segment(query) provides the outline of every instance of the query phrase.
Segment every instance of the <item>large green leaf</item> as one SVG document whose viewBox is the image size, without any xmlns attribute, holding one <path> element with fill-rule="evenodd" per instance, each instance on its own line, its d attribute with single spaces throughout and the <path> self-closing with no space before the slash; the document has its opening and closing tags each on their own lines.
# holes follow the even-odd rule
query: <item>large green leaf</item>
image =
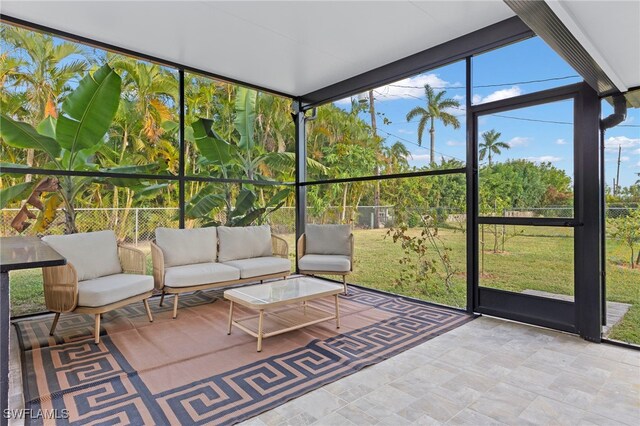
<svg viewBox="0 0 640 426">
<path fill-rule="evenodd" d="M 212 128 L 212 120 L 201 118 L 191 125 L 196 145 L 201 154 L 208 160 L 216 164 L 225 165 L 229 163 L 232 157 L 232 152 L 235 148 L 220 137 Z"/>
<path fill-rule="evenodd" d="M 89 74 L 81 80 L 78 86 L 65 100 L 62 106 L 62 115 L 57 119 L 56 134 L 60 146 L 74 153 L 80 150 L 90 148 L 99 143 L 107 132 L 115 115 L 119 105 L 121 89 L 121 80 L 118 74 L 106 64 L 93 74 Z"/>
<path fill-rule="evenodd" d="M 257 97 L 257 91 L 238 86 L 236 93 L 235 109 L 236 115 L 234 123 L 237 131 L 240 135 L 239 147 L 244 150 L 249 150 L 253 148 L 254 144 L 254 125 L 256 117 L 256 112 L 255 108 Z"/>
<path fill-rule="evenodd" d="M 13 201 L 20 200 L 24 199 L 30 192 L 35 183 L 33 182 L 25 182 L 0 190 L 0 209 L 5 208 L 8 203 Z"/>
<path fill-rule="evenodd" d="M 243 188 L 237 196 L 234 210 L 231 213 L 231 217 L 240 216 L 244 214 L 253 207 L 253 205 L 257 198 L 256 194 L 252 191 L 248 189 Z"/>
<path fill-rule="evenodd" d="M 8 145 L 19 148 L 34 149 L 42 150 L 46 152 L 53 158 L 57 157 L 60 151 L 60 147 L 56 140 L 40 134 L 30 125 L 26 123 L 16 121 L 0 113 L 0 136 Z"/>
<path fill-rule="evenodd" d="M 260 216 L 266 212 L 266 208 L 260 208 L 251 211 L 242 217 L 234 218 L 230 223 L 231 226 L 248 226 L 257 220 Z"/>
<path fill-rule="evenodd" d="M 36 128 L 37 132 L 41 135 L 56 139 L 55 130 L 57 119 L 49 116 L 40 122 Z"/>
<path fill-rule="evenodd" d="M 272 197 L 269 200 L 266 205 L 266 207 L 272 207 L 276 206 L 280 204 L 289 196 L 291 192 L 291 188 L 286 188 L 281 190 Z"/>
<path fill-rule="evenodd" d="M 190 219 L 195 219 L 208 216 L 211 212 L 224 206 L 225 200 L 224 196 L 217 194 L 205 194 L 201 196 L 198 193 L 185 207 L 185 216 Z"/>
<path fill-rule="evenodd" d="M 261 162 L 265 164 L 270 168 L 276 170 L 283 170 L 295 168 L 296 157 L 294 152 L 270 152 L 263 155 L 257 159 L 257 163 Z M 321 163 L 307 156 L 306 160 L 307 170 L 315 172 L 325 174 L 328 172 L 328 168 Z"/>
</svg>

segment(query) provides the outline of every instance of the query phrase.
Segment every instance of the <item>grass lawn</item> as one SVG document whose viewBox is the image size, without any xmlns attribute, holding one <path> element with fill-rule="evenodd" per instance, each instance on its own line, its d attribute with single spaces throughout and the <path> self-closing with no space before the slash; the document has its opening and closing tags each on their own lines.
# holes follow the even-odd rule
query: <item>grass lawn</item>
<svg viewBox="0 0 640 426">
<path fill-rule="evenodd" d="M 538 227 L 516 228 L 510 227 L 504 253 L 493 253 L 494 235 L 488 227 L 485 231 L 484 271 L 481 275 L 481 285 L 518 292 L 531 289 L 569 295 L 573 294 L 573 242 L 571 229 Z M 445 229 L 440 230 L 440 236 L 451 250 L 450 254 L 453 265 L 457 271 L 452 280 L 452 288 L 446 289 L 438 275 L 434 273 L 425 284 L 395 282 L 404 266 L 398 263 L 403 254 L 399 243 L 394 244 L 390 237 L 385 238 L 386 230 L 355 230 L 355 257 L 354 272 L 348 281 L 369 287 L 401 294 L 456 307 L 464 307 L 466 303 L 466 263 L 465 236 L 464 232 Z M 634 305 L 621 322 L 612 329 L 609 338 L 640 344 L 640 269 L 632 270 L 623 264 L 628 255 L 625 247 L 615 241 L 607 241 L 607 300 L 628 303 Z M 28 270 L 11 272 L 11 299 L 13 316 L 44 310 L 41 270 Z M 294 235 L 286 235 L 293 260 Z M 148 261 L 148 273 L 152 273 L 150 255 Z M 411 230 L 410 235 L 418 235 L 420 230 Z M 140 247 L 148 252 L 148 247 Z"/>
</svg>

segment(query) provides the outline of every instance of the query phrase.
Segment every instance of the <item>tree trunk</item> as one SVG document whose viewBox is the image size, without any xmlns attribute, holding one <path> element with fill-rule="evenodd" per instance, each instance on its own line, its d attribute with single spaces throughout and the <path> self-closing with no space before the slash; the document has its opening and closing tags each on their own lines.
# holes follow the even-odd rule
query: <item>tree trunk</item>
<svg viewBox="0 0 640 426">
<path fill-rule="evenodd" d="M 345 223 L 346 215 L 347 201 L 347 197 L 349 184 L 347 183 L 346 182 L 343 192 L 342 210 L 341 215 L 341 223 Z"/>
<path fill-rule="evenodd" d="M 64 209 L 65 219 L 65 234 L 74 234 L 78 232 L 76 224 L 76 214 L 73 202 L 73 185 L 72 178 L 68 176 L 64 178 L 65 185 L 60 190 L 63 196 L 64 203 L 65 207 Z"/>
<path fill-rule="evenodd" d="M 380 201 L 380 184 L 377 180 L 374 193 L 374 221 L 373 226 L 376 230 L 380 228 L 380 213 L 379 209 Z M 376 139 L 377 133 L 377 124 L 376 119 L 374 97 L 373 90 L 369 91 L 370 112 L 371 120 L 372 132 L 374 139 Z M 378 155 L 376 155 L 375 175 L 378 176 L 380 175 L 380 168 L 378 162 Z"/>
<path fill-rule="evenodd" d="M 435 119 L 431 118 L 431 126 L 429 131 L 430 133 L 430 164 L 433 165 L 435 164 L 435 125 L 434 120 Z"/>
</svg>

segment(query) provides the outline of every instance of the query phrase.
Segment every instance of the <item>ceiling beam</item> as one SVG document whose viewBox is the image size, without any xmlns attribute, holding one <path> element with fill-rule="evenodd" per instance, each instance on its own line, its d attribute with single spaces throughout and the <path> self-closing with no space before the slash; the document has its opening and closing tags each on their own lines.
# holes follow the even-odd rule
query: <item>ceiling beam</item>
<svg viewBox="0 0 640 426">
<path fill-rule="evenodd" d="M 503 0 L 507 5 L 539 36 L 560 56 L 580 74 L 589 85 L 601 95 L 620 91 L 626 91 L 626 87 L 608 65 L 576 23 L 560 4 L 550 5 L 557 2 L 546 2 L 542 0 Z M 605 72 L 600 65 L 604 63 L 609 72 Z M 612 75 L 617 80 L 618 84 L 611 80 Z M 592 56 L 593 52 L 597 57 Z"/>
<path fill-rule="evenodd" d="M 304 109 L 309 109 L 316 106 L 341 99 L 430 70 L 461 60 L 467 57 L 491 50 L 501 46 L 535 36 L 534 32 L 516 16 L 481 29 L 420 52 L 323 88 L 301 96 Z"/>
</svg>

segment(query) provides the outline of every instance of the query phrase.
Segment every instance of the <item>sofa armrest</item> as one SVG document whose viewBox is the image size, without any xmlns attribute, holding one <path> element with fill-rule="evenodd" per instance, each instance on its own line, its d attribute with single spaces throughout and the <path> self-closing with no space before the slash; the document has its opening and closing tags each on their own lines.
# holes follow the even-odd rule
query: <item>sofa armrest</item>
<svg viewBox="0 0 640 426">
<path fill-rule="evenodd" d="M 146 256 L 141 250 L 131 247 L 120 245 L 118 245 L 118 253 L 121 265 L 124 273 L 144 275 L 146 274 Z"/>
<path fill-rule="evenodd" d="M 77 272 L 71 263 L 65 265 L 49 267 L 42 267 L 45 303 L 46 307 L 51 311 L 60 313 L 73 311 L 76 308 L 78 300 L 78 287 Z"/>
<path fill-rule="evenodd" d="M 353 262 L 355 246 L 354 245 L 354 236 L 352 232 L 349 237 L 350 249 L 350 270 L 353 271 Z"/>
<path fill-rule="evenodd" d="M 288 259 L 289 253 L 288 243 L 282 237 L 273 234 L 271 235 L 273 255 Z"/>
<path fill-rule="evenodd" d="M 155 240 L 150 243 L 153 271 L 154 285 L 157 290 L 162 290 L 164 286 L 164 275 L 165 271 L 164 260 L 164 256 L 162 251 L 160 247 L 156 245 Z"/>
<path fill-rule="evenodd" d="M 297 260 L 299 261 L 301 257 L 305 256 L 305 249 L 306 239 L 305 234 L 302 234 L 299 238 L 297 242 Z"/>
</svg>

